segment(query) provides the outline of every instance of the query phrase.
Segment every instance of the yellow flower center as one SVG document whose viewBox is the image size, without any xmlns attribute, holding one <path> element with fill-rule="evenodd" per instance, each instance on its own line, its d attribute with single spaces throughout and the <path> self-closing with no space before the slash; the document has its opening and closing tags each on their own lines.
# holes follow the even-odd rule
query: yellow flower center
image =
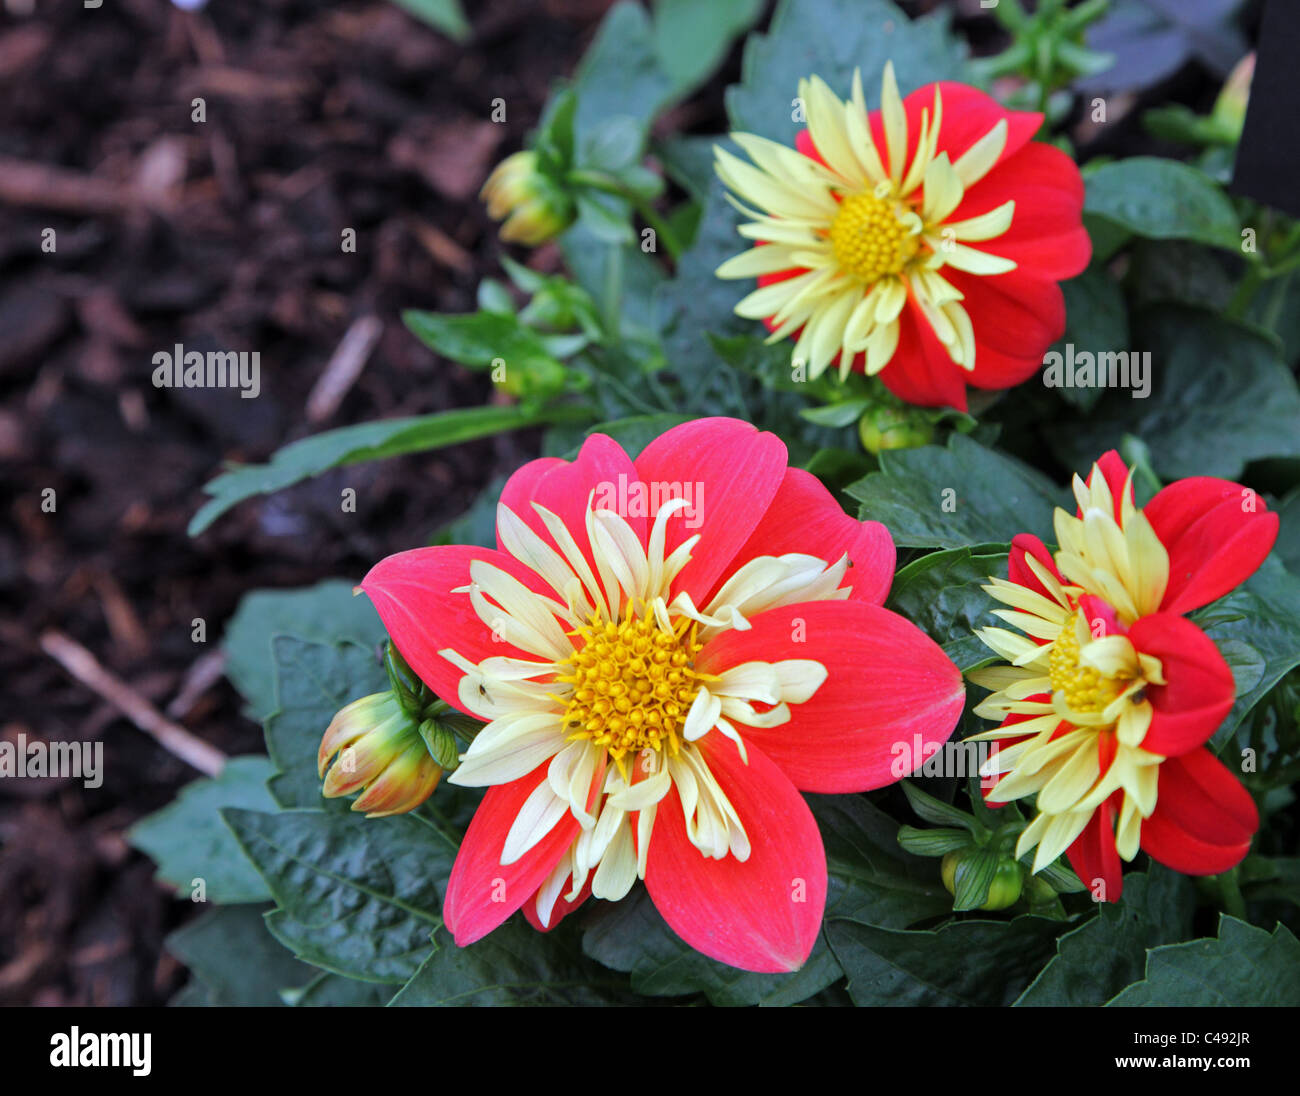
<svg viewBox="0 0 1300 1096">
<path fill-rule="evenodd" d="M 586 739 L 606 748 L 621 770 L 625 754 L 667 748 L 675 755 L 679 748 L 684 722 L 702 682 L 710 677 L 694 670 L 694 656 L 704 646 L 696 640 L 697 625 L 683 618 L 673 633 L 663 632 L 652 615 L 642 620 L 630 614 L 620 622 L 605 622 L 595 616 L 576 633 L 585 642 L 564 664 L 572 670 L 557 679 L 574 685 L 564 720 L 571 739 Z"/>
<path fill-rule="evenodd" d="M 1070 710 L 1077 712 L 1101 712 L 1124 691 L 1129 682 L 1114 678 L 1104 677 L 1096 668 L 1080 665 L 1079 656 L 1078 622 L 1081 614 L 1077 609 L 1066 622 L 1049 655 L 1049 678 L 1054 692 L 1062 693 Z"/>
<path fill-rule="evenodd" d="M 899 219 L 896 203 L 869 191 L 845 196 L 829 230 L 829 239 L 840 266 L 868 283 L 874 282 L 882 276 L 901 273 L 918 248 L 917 239 Z"/>
</svg>

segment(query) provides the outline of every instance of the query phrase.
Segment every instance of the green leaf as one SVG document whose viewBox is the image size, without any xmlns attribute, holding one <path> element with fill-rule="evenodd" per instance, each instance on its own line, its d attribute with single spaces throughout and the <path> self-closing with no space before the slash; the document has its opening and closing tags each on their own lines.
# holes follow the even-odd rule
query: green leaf
<svg viewBox="0 0 1300 1096">
<path fill-rule="evenodd" d="M 642 141 L 656 115 L 669 103 L 676 93 L 672 79 L 663 69 L 656 51 L 653 26 L 646 10 L 631 0 L 622 0 L 609 11 L 576 72 L 573 87 L 578 97 L 575 126 L 579 165 L 587 163 L 588 152 L 602 127 L 618 116 L 626 116 L 638 124 Z"/>
<path fill-rule="evenodd" d="M 1224 914 L 1220 916 L 1218 939 L 1205 939 L 1154 948 L 1148 954 L 1144 980 L 1128 987 L 1106 1004 L 1128 1007 L 1171 1005 L 1201 1007 L 1271 1007 L 1300 1005 L 1300 943 L 1288 928 L 1278 923 L 1271 933 Z"/>
<path fill-rule="evenodd" d="M 1237 700 L 1212 741 L 1217 745 L 1225 742 L 1255 705 L 1261 701 L 1284 675 L 1300 664 L 1300 579 L 1284 568 L 1276 558 L 1270 557 L 1243 586 L 1194 614 L 1191 619 L 1207 633 L 1230 661 L 1237 684 Z"/>
<path fill-rule="evenodd" d="M 450 410 L 434 414 L 360 423 L 308 437 L 278 450 L 267 465 L 234 466 L 205 485 L 204 492 L 213 497 L 192 518 L 187 533 L 196 537 L 230 508 L 255 495 L 272 493 L 336 467 L 448 446 L 515 429 L 574 418 L 576 409 L 539 410 L 517 406 L 488 406 Z"/>
<path fill-rule="evenodd" d="M 944 14 L 911 20 L 889 0 L 781 0 L 766 34 L 750 36 L 744 51 L 741 82 L 727 90 L 727 104 L 732 130 L 753 133 L 790 145 L 803 123 L 793 120 L 799 80 L 817 73 L 842 98 L 848 99 L 854 69 L 860 69 L 868 107 L 878 107 L 884 66 L 892 59 L 902 93 L 946 78 L 977 84 L 962 45 L 949 33 Z"/>
<path fill-rule="evenodd" d="M 1148 874 L 1126 873 L 1122 900 L 1097 904 L 1097 914 L 1057 939 L 1057 952 L 1015 1003 L 1019 1006 L 1100 1006 L 1143 975 L 1148 949 L 1185 940 L 1192 935 L 1192 917 L 1196 903 L 1195 889 L 1188 878 L 1154 864 Z"/>
<path fill-rule="evenodd" d="M 972 843 L 972 836 L 967 830 L 954 828 L 944 828 L 922 829 L 904 825 L 899 828 L 898 839 L 900 846 L 914 855 L 928 857 L 940 857 L 950 852 L 969 847 Z"/>
<path fill-rule="evenodd" d="M 1067 346 L 1094 354 L 1119 350 L 1129 345 L 1129 328 L 1127 308 L 1119 284 L 1105 270 L 1093 268 L 1081 275 L 1060 284 L 1065 297 L 1067 321 L 1065 335 L 1048 351 L 1065 355 Z M 1099 386 L 1061 387 L 1056 390 L 1065 401 L 1086 410 L 1094 406 L 1105 390 Z"/>
<path fill-rule="evenodd" d="M 277 770 L 268 785 L 276 801 L 285 807 L 307 807 L 346 812 L 346 800 L 323 800 L 317 768 L 317 754 L 321 739 L 333 716 L 350 701 L 387 689 L 389 680 L 373 650 L 350 643 L 329 644 L 304 641 L 292 636 L 281 636 L 272 641 L 278 709 L 265 722 L 265 735 L 269 754 Z"/>
<path fill-rule="evenodd" d="M 953 910 L 964 911 L 977 909 L 988 901 L 988 895 L 999 866 L 999 855 L 991 849 L 980 849 L 973 852 L 960 861 L 954 874 Z"/>
<path fill-rule="evenodd" d="M 952 922 L 935 931 L 910 931 L 877 927 L 854 920 L 829 920 L 825 930 L 833 950 L 848 978 L 848 991 L 855 1005 L 966 1006 L 1011 1005 L 1050 954 L 1055 939 L 1064 926 L 1061 922 L 1032 916 L 1020 916 L 1011 921 L 967 920 Z"/>
<path fill-rule="evenodd" d="M 672 81 L 675 92 L 683 93 L 691 90 L 705 80 L 724 60 L 735 37 L 752 26 L 764 10 L 765 0 L 711 0 L 707 4 L 692 0 L 654 0 L 654 34 L 656 54 L 663 69 Z"/>
<path fill-rule="evenodd" d="M 226 655 L 226 675 L 246 701 L 249 717 L 261 723 L 277 708 L 272 641 L 278 635 L 292 635 L 308 641 L 331 643 L 346 641 L 372 648 L 386 639 L 384 627 L 368 598 L 354 595 L 354 583 L 340 580 L 327 580 L 314 586 L 287 590 L 259 590 L 245 594 L 226 628 L 222 646 Z"/>
<path fill-rule="evenodd" d="M 910 805 L 917 815 L 924 820 L 940 826 L 958 826 L 974 833 L 976 827 L 974 818 L 958 808 L 934 797 L 924 791 L 911 780 L 903 780 L 900 785 Z"/>
<path fill-rule="evenodd" d="M 626 978 L 608 971 L 584 956 L 563 928 L 544 936 L 516 917 L 467 948 L 457 948 L 446 932 L 437 933 L 435 950 L 391 1002 L 395 1006 L 451 1007 L 460 1006 L 603 1006 L 632 1003 Z"/>
<path fill-rule="evenodd" d="M 391 987 L 380 984 L 360 981 L 328 972 L 321 972 L 309 983 L 300 989 L 291 991 L 281 991 L 281 997 L 287 1005 L 297 1007 L 379 1007 L 387 1004 L 393 995 Z"/>
<path fill-rule="evenodd" d="M 1083 472 L 1105 450 L 1118 447 L 1126 435 L 1133 435 L 1148 445 L 1156 472 L 1167 479 L 1195 476 L 1239 477 L 1248 462 L 1267 457 L 1300 456 L 1300 393 L 1275 344 L 1252 328 L 1194 309 L 1162 305 L 1140 315 L 1133 343 L 1151 354 L 1148 378 L 1155 377 L 1150 398 L 1140 400 L 1124 389 L 1109 392 L 1089 418 L 1053 435 L 1054 448 L 1065 462 Z"/>
<path fill-rule="evenodd" d="M 269 935 L 264 922 L 262 907 L 236 906 L 211 910 L 168 936 L 165 942 L 166 949 L 192 970 L 197 981 L 207 991 L 205 1004 L 222 1006 L 249 1007 L 282 1006 L 280 990 L 304 985 L 313 977 L 314 969 L 298 961 Z M 186 1004 L 196 1003 L 192 992 Z"/>
<path fill-rule="evenodd" d="M 197 879 L 203 882 L 206 901 L 225 904 L 264 902 L 271 896 L 262 878 L 244 856 L 236 840 L 219 816 L 219 809 L 226 806 L 270 810 L 276 806 L 265 784 L 273 768 L 268 758 L 261 757 L 230 758 L 217 778 L 197 780 L 183 788 L 174 802 L 137 823 L 126 833 L 127 840 L 158 863 L 157 877 L 187 894 Z"/>
<path fill-rule="evenodd" d="M 953 434 L 945 448 L 930 446 L 881 453 L 881 469 L 847 487 L 847 493 L 862 503 L 859 517 L 884 522 L 899 547 L 959 548 L 972 545 L 1009 543 L 1016 534 L 1026 531 L 1051 536 L 1054 507 L 1068 505 L 1066 494 L 1040 473 L 1010 457 L 988 449 L 964 435 Z"/>
<path fill-rule="evenodd" d="M 363 981 L 397 983 L 410 979 L 431 950 L 430 933 L 441 924 L 441 900 L 456 849 L 454 842 L 418 816 L 405 815 L 379 819 L 310 810 L 291 810 L 273 814 L 229 808 L 222 812 L 245 852 L 265 879 L 279 907 L 266 919 L 271 932 L 300 958 L 322 968 Z"/>
<path fill-rule="evenodd" d="M 459 0 L 394 0 L 397 4 L 435 29 L 441 31 L 458 42 L 468 39 L 471 29 Z"/>
<path fill-rule="evenodd" d="M 1133 157 L 1104 165 L 1086 175 L 1085 210 L 1093 216 L 1103 218 L 1139 236 L 1156 239 L 1186 239 L 1240 252 L 1242 241 L 1240 223 L 1232 204 L 1217 184 L 1197 168 L 1177 161 L 1152 157 Z"/>
<path fill-rule="evenodd" d="M 497 312 L 478 312 L 466 314 L 443 314 L 414 310 L 402 312 L 403 322 L 420 341 L 440 355 L 467 366 L 479 368 L 488 367 L 498 360 L 504 362 L 507 369 L 525 373 L 538 370 L 549 370 L 559 366 L 537 333 L 524 326 L 516 316 Z"/>
<path fill-rule="evenodd" d="M 911 620 L 943 646 L 945 652 L 963 672 L 994 656 L 973 632 L 974 628 L 993 623 L 986 617 L 993 605 L 991 598 L 982 588 L 992 576 L 1001 577 L 1006 573 L 1007 557 L 1005 553 L 975 555 L 967 547 L 932 553 L 911 562 L 898 572 L 886 606 Z"/>
<path fill-rule="evenodd" d="M 942 885 L 935 863 L 906 852 L 898 842 L 899 824 L 864 797 L 847 795 L 831 796 L 808 795 L 807 799 L 820 826 L 827 855 L 829 878 L 826 917 L 848 917 L 878 925 L 900 928 L 951 911 L 951 899 Z"/>
<path fill-rule="evenodd" d="M 803 968 L 791 974 L 756 974 L 739 970 L 705 957 L 683 942 L 667 925 L 642 887 L 619 903 L 601 903 L 588 922 L 583 939 L 583 952 L 607 967 L 630 974 L 632 991 L 649 996 L 673 996 L 704 993 L 713 1005 L 723 1006 L 796 1004 L 812 996 L 839 979 L 842 973 L 821 938 Z"/>
</svg>

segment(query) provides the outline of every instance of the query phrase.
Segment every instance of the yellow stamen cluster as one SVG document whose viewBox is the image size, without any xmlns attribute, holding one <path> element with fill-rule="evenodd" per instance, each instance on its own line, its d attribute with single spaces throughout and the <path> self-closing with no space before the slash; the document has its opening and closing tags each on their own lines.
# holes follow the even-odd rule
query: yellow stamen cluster
<svg viewBox="0 0 1300 1096">
<path fill-rule="evenodd" d="M 576 633 L 585 642 L 565 663 L 572 671 L 557 678 L 574 686 L 564 721 L 572 739 L 588 739 L 607 750 L 621 770 L 625 754 L 667 748 L 675 755 L 680 747 L 682 727 L 705 676 L 694 671 L 694 657 L 703 645 L 696 640 L 696 625 L 684 618 L 673 633 L 662 631 L 653 615 L 643 620 L 629 613 L 621 622 L 603 621 L 596 615 Z"/>
<path fill-rule="evenodd" d="M 1079 659 L 1080 647 L 1078 635 L 1080 611 L 1076 610 L 1063 627 L 1049 655 L 1049 678 L 1054 692 L 1062 693 L 1070 710 L 1076 712 L 1102 712 L 1130 683 L 1118 679 L 1105 677 L 1095 668 L 1081 665 Z"/>
<path fill-rule="evenodd" d="M 842 268 L 853 273 L 867 283 L 872 283 L 885 275 L 901 273 L 907 261 L 917 252 L 917 241 L 900 220 L 893 202 L 868 191 L 850 195 L 844 198 L 828 232 L 835 256 Z"/>
</svg>

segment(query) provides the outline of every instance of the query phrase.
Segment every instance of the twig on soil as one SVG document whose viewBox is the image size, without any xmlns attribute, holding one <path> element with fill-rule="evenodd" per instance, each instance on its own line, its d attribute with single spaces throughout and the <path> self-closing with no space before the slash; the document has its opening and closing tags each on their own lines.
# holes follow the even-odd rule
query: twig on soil
<svg viewBox="0 0 1300 1096">
<path fill-rule="evenodd" d="M 360 375 L 369 357 L 382 334 L 383 324 L 376 316 L 369 315 L 357 318 L 348 329 L 321 376 L 310 392 L 306 407 L 306 418 L 314 425 L 330 418 Z"/>
<path fill-rule="evenodd" d="M 165 710 L 165 715 L 172 720 L 183 719 L 194 707 L 197 702 L 224 674 L 226 662 L 225 653 L 220 647 L 199 657 L 191 666 L 183 678 L 180 689 Z"/>
<path fill-rule="evenodd" d="M 209 776 L 218 776 L 226 761 L 225 754 L 165 717 L 143 696 L 103 667 L 88 650 L 61 632 L 51 630 L 42 634 L 40 643 L 43 650 L 62 665 L 71 676 L 116 707 L 140 729 L 151 736 L 170 753 Z"/>
</svg>

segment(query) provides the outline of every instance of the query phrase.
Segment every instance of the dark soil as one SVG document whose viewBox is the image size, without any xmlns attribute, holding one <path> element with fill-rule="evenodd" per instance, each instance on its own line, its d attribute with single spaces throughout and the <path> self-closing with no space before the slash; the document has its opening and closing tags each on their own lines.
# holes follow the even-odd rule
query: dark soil
<svg viewBox="0 0 1300 1096">
<path fill-rule="evenodd" d="M 606 0 L 488 1 L 473 6 L 474 40 L 461 48 L 384 2 L 221 0 L 196 18 L 161 0 L 115 0 L 97 9 L 7 0 L 0 22 L 0 471 L 6 515 L 0 535 L 0 673 L 7 686 L 0 736 L 104 740 L 104 785 L 84 791 L 79 781 L 6 780 L 0 788 L 0 1004 L 159 1004 L 186 978 L 160 941 L 190 911 L 152 881 L 152 864 L 125 844 L 124 830 L 197 776 L 42 653 L 38 637 L 50 628 L 69 635 L 160 709 L 173 701 L 194 664 L 218 646 L 222 627 L 246 591 L 360 574 L 381 555 L 420 542 L 462 511 L 493 475 L 532 456 L 537 438 L 513 435 L 427 455 L 348 469 L 236 509 L 195 541 L 184 530 L 221 462 L 260 460 L 291 439 L 354 421 L 478 404 L 489 396 L 487 380 L 437 360 L 400 326 L 401 308 L 472 311 L 477 281 L 498 269 L 498 247 L 476 193 L 493 162 L 522 144 L 555 75 L 571 71 L 607 5 Z M 186 348 L 260 351 L 262 393 L 254 400 L 230 390 L 164 390 L 151 385 L 152 355 L 181 342 Z M 333 414 L 309 423 L 306 399 L 352 322 L 373 314 L 384 327 L 363 373 Z M 231 755 L 261 751 L 261 730 L 240 715 L 238 696 L 221 680 L 175 716 L 193 732 Z M 493 97 L 507 100 L 507 124 L 489 121 Z M 342 488 L 357 490 L 356 513 L 341 512 Z M 190 641 L 195 617 L 207 621 L 208 643 Z M 191 122 L 194 98 L 206 100 L 207 122 Z M 356 253 L 341 250 L 343 229 L 356 229 Z M 43 230 L 54 229 L 55 252 L 42 251 Z M 54 489 L 54 512 L 41 510 L 45 489 Z"/>
</svg>

